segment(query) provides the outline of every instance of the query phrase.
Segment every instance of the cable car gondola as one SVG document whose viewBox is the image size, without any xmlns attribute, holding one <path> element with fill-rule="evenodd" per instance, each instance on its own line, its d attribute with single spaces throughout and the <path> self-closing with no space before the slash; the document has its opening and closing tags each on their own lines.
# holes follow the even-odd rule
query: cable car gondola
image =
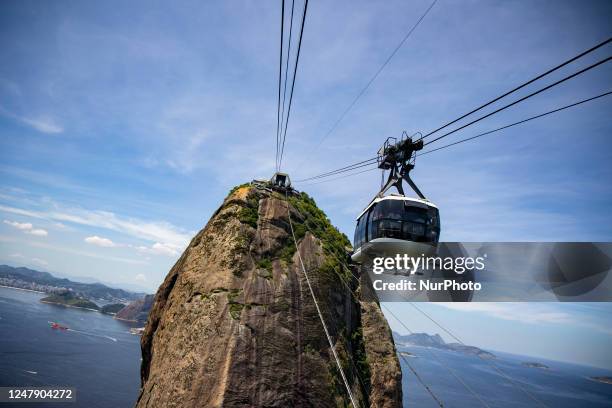
<svg viewBox="0 0 612 408">
<path fill-rule="evenodd" d="M 414 166 L 414 156 L 416 151 L 421 149 L 423 145 L 422 140 L 413 142 L 411 138 L 406 138 L 397 142 L 395 138 L 388 138 L 378 153 L 378 168 L 390 171 L 387 182 L 377 195 L 359 215 L 355 231 L 353 261 L 360 263 L 372 257 L 393 257 L 399 254 L 417 257 L 423 255 L 428 256 L 435 253 L 440 235 L 440 218 L 437 206 L 425 198 L 409 176 L 409 172 Z M 405 197 L 402 184 L 405 180 L 420 198 Z M 400 194 L 384 195 L 391 187 L 395 187 Z"/>
</svg>

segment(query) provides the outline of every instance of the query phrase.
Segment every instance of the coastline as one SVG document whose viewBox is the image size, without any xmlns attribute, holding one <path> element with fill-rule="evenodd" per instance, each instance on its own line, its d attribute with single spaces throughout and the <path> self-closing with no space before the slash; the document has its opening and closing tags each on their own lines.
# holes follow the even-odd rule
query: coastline
<svg viewBox="0 0 612 408">
<path fill-rule="evenodd" d="M 56 305 L 72 308 L 78 309 L 91 311 L 100 313 L 104 314 L 99 310 L 71 305 L 69 305 L 61 303 L 46 301 L 40 300 L 41 303 Z"/>
<path fill-rule="evenodd" d="M 116 317 L 116 315 L 113 315 L 113 317 L 114 319 L 126 322 L 134 323 L 138 323 L 138 320 L 125 319 L 123 318 Z"/>
<path fill-rule="evenodd" d="M 47 292 L 40 291 L 28 289 L 15 287 L 0 285 L 0 288 L 7 288 L 17 290 L 30 292 L 37 293 L 46 294 Z"/>
<path fill-rule="evenodd" d="M 590 380 L 598 383 L 612 385 L 612 377 L 600 376 L 589 376 L 591 377 L 586 377 Z"/>
</svg>

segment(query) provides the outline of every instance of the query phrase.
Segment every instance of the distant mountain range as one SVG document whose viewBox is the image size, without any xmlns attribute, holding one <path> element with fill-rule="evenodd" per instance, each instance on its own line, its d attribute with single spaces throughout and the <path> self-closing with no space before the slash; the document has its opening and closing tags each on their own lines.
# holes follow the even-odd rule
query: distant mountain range
<svg viewBox="0 0 612 408">
<path fill-rule="evenodd" d="M 64 278 L 58 278 L 47 272 L 42 272 L 23 267 L 13 267 L 6 265 L 0 265 L 0 285 L 33 290 L 49 293 L 57 293 L 69 288 L 80 296 L 90 299 L 102 300 L 103 302 L 116 303 L 127 303 L 131 301 L 142 299 L 146 294 L 143 292 L 136 292 L 110 287 L 101 283 L 87 283 L 77 282 Z"/>
<path fill-rule="evenodd" d="M 446 343 L 439 334 L 430 335 L 426 333 L 414 333 L 407 335 L 401 335 L 397 332 L 393 332 L 393 336 L 396 344 L 400 345 L 430 347 L 444 350 L 448 350 L 468 354 L 475 355 L 482 358 L 487 358 L 491 359 L 497 357 L 491 353 L 474 346 L 470 346 L 457 343 Z"/>
</svg>

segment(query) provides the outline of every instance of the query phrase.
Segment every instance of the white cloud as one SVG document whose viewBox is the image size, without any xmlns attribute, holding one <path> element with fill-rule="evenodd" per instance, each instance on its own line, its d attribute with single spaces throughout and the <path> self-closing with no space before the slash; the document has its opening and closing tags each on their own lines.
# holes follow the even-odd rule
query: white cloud
<svg viewBox="0 0 612 408">
<path fill-rule="evenodd" d="M 612 335 L 612 329 L 605 324 L 593 319 L 589 312 L 578 312 L 567 307 L 575 308 L 575 304 L 567 305 L 566 311 L 561 310 L 565 304 L 529 303 L 505 302 L 501 303 L 479 302 L 473 303 L 436 303 L 437 306 L 461 312 L 467 312 L 480 313 L 488 316 L 505 320 L 537 325 L 548 324 L 570 326 L 579 326 L 590 330 L 594 330 L 608 335 Z"/>
<path fill-rule="evenodd" d="M 48 234 L 48 232 L 46 230 L 42 229 L 32 229 L 28 231 L 26 231 L 26 233 L 37 236 L 47 236 Z"/>
<path fill-rule="evenodd" d="M 21 223 L 14 221 L 4 220 L 4 223 L 20 230 L 25 230 L 23 231 L 31 230 L 33 227 L 31 223 Z"/>
<path fill-rule="evenodd" d="M 145 282 L 147 281 L 146 276 L 142 273 L 140 273 L 136 275 L 134 279 L 138 282 Z"/>
<path fill-rule="evenodd" d="M 115 247 L 116 245 L 114 242 L 109 239 L 97 236 L 89 236 L 91 237 L 86 237 L 84 240 L 86 243 L 102 247 Z"/>
<path fill-rule="evenodd" d="M 177 228 L 166 222 L 151 222 L 130 218 L 122 218 L 111 212 L 103 211 L 93 211 L 77 209 L 68 209 L 67 211 L 59 212 L 52 212 L 48 215 L 53 219 L 85 225 L 103 228 L 127 234 L 145 240 L 169 242 L 176 245 L 184 245 L 189 240 L 189 236 L 178 231 Z"/>
<path fill-rule="evenodd" d="M 136 248 L 141 252 L 158 255 L 173 256 L 177 256 L 182 248 L 182 246 L 174 245 L 173 244 L 156 242 L 150 247 L 140 246 Z"/>
<path fill-rule="evenodd" d="M 178 253 L 179 247 L 171 244 L 161 243 L 157 242 L 152 246 L 152 250 L 154 253 L 167 255 L 171 256 L 178 255 Z"/>
<path fill-rule="evenodd" d="M 548 323 L 553 324 L 565 324 L 572 323 L 573 319 L 571 315 L 567 313 L 553 310 L 546 306 L 537 304 L 510 303 L 484 303 L 437 303 L 437 305 L 449 309 L 465 312 L 477 312 L 501 319 L 506 320 L 518 321 L 523 323 L 536 324 Z"/>
<path fill-rule="evenodd" d="M 48 266 L 48 262 L 42 259 L 38 258 L 32 258 L 31 261 L 36 264 L 42 266 Z"/>
<path fill-rule="evenodd" d="M 163 221 L 146 221 L 139 219 L 123 217 L 107 211 L 89 210 L 77 208 L 62 208 L 58 205 L 54 205 L 57 210 L 41 211 L 34 211 L 18 208 L 0 205 L 0 211 L 8 213 L 36 218 L 83 225 L 107 229 L 134 237 L 140 239 L 155 242 L 159 242 L 179 248 L 183 248 L 189 241 L 193 232 L 186 232 L 167 222 Z"/>
<path fill-rule="evenodd" d="M 21 259 L 26 258 L 20 253 L 14 253 L 8 256 L 11 256 L 9 257 Z"/>
<path fill-rule="evenodd" d="M 35 229 L 31 223 L 21 223 L 14 221 L 4 220 L 4 223 L 22 231 L 25 233 L 41 237 L 49 235 L 47 231 L 43 229 Z"/>
<path fill-rule="evenodd" d="M 71 254 L 109 261 L 125 263 L 136 265 L 148 265 L 148 262 L 140 259 L 134 259 L 105 255 L 73 249 L 74 248 L 60 246 L 38 241 L 31 241 L 25 242 L 14 237 L 9 237 L 0 235 L 0 242 L 11 242 L 28 245 L 38 248 L 43 248 Z"/>
</svg>

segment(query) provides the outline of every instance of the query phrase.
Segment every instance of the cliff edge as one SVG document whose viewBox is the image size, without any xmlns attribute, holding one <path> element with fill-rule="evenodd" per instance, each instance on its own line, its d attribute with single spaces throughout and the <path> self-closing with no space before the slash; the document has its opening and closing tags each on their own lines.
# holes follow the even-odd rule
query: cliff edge
<svg viewBox="0 0 612 408">
<path fill-rule="evenodd" d="M 167 276 L 157 292 L 141 341 L 142 355 L 141 377 L 142 385 L 136 407 L 331 407 L 348 406 L 350 401 L 325 334 L 298 258 L 299 252 L 351 389 L 360 406 L 383 407 L 402 407 L 401 373 L 391 332 L 375 298 L 364 299 L 362 288 L 366 289 L 366 281 L 350 263 L 347 250 L 351 243 L 331 223 L 310 197 L 304 193 L 287 196 L 264 188 L 245 185 L 233 189 L 202 231 L 197 234 Z M 297 240 L 297 249 L 290 232 L 289 212 Z"/>
</svg>

